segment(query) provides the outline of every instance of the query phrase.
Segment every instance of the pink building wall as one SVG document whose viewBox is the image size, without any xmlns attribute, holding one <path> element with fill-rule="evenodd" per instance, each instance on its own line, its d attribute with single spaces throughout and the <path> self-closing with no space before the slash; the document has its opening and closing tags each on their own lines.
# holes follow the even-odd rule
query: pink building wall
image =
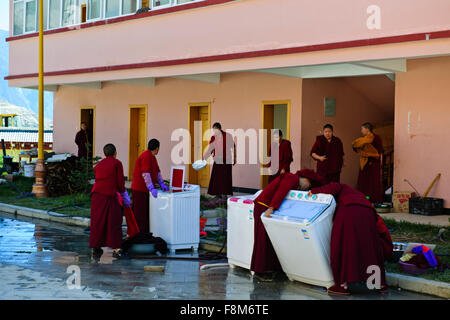
<svg viewBox="0 0 450 320">
<path fill-rule="evenodd" d="M 333 125 L 335 135 L 340 138 L 344 146 L 344 165 L 341 175 L 341 182 L 356 187 L 359 164 L 359 156 L 355 153 L 351 147 L 352 141 L 361 136 L 360 129 L 361 124 L 369 121 L 373 123 L 383 122 L 393 120 L 375 104 L 364 95 L 350 85 L 346 78 L 330 78 L 328 79 L 304 79 L 302 91 L 303 93 L 302 106 L 302 153 L 301 157 L 302 163 L 302 167 L 316 169 L 316 161 L 310 157 L 310 151 L 315 141 L 316 136 L 322 134 L 323 125 L 329 123 Z M 324 108 L 324 101 L 325 97 L 329 97 L 336 98 L 336 117 L 325 117 Z M 350 81 L 366 81 L 365 77 L 355 77 Z M 378 79 L 372 79 L 372 84 L 375 85 Z M 381 95 L 383 91 L 375 93 Z"/>
<path fill-rule="evenodd" d="M 420 33 L 446 30 L 450 29 L 450 5 L 448 0 L 433 0 L 432 3 L 420 0 L 347 0 L 345 7 L 340 1 L 330 0 L 315 1 L 305 0 L 242 0 L 220 5 L 207 7 L 93 27 L 60 33 L 47 34 L 45 38 L 45 68 L 47 72 L 83 68 L 160 61 L 294 47 Z M 9 71 L 11 75 L 28 74 L 38 72 L 37 37 L 10 41 L 10 62 Z M 372 5 L 378 5 L 381 10 L 381 29 L 370 30 L 367 26 L 368 15 L 367 8 Z"/>
<path fill-rule="evenodd" d="M 106 82 L 101 90 L 93 90 L 62 86 L 54 95 L 54 144 L 56 152 L 77 152 L 74 137 L 79 127 L 80 107 L 96 106 L 96 130 L 95 151 L 97 155 L 103 156 L 102 149 L 105 144 L 110 142 L 116 145 L 118 152 L 118 157 L 123 163 L 126 173 L 128 169 L 128 141 L 129 105 L 148 104 L 148 138 L 158 138 L 162 144 L 158 158 L 164 177 L 169 177 L 171 164 L 170 159 L 171 149 L 178 143 L 170 141 L 173 129 L 188 128 L 188 103 L 211 102 L 211 124 L 217 121 L 221 123 L 224 129 L 259 129 L 261 125 L 261 116 L 262 102 L 269 100 L 291 100 L 291 114 L 290 131 L 295 161 L 291 169 L 296 170 L 300 169 L 301 113 L 301 79 L 252 73 L 223 74 L 221 84 L 213 84 L 170 78 L 158 79 L 155 87 L 146 87 Z M 255 165 L 235 165 L 233 172 L 233 185 L 241 187 L 260 188 L 260 178 L 259 165 Z"/>
<path fill-rule="evenodd" d="M 396 96 L 395 119 L 394 191 L 414 191 L 403 179 L 408 179 L 420 193 L 424 193 L 438 173 L 443 174 L 427 196 L 445 198 L 445 207 L 450 207 L 450 143 L 447 138 L 450 125 L 450 57 L 426 58 L 424 59 L 408 60 L 408 73 L 397 74 L 396 89 Z"/>
</svg>

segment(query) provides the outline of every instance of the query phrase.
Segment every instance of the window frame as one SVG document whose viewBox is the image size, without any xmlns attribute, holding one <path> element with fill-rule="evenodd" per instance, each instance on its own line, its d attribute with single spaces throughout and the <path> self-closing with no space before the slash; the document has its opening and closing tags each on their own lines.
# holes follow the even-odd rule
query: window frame
<svg viewBox="0 0 450 320">
<path fill-rule="evenodd" d="M 169 3 L 165 5 L 154 6 L 154 2 L 160 0 L 150 0 L 150 9 L 153 10 L 157 10 L 166 8 L 174 6 L 174 1 L 176 0 L 169 0 Z"/>
<path fill-rule="evenodd" d="M 119 0 L 119 14 L 111 17 L 106 17 L 106 4 L 107 0 L 100 0 L 99 18 L 89 19 L 90 15 L 90 0 L 86 1 L 86 22 L 81 22 L 81 0 L 74 0 L 72 5 L 74 12 L 74 22 L 71 24 L 63 25 L 63 0 L 52 0 L 55 1 L 59 1 L 59 22 L 58 26 L 50 28 L 50 22 L 51 0 L 13 0 L 12 21 L 13 20 L 11 34 L 14 36 L 18 36 L 38 32 L 39 28 L 39 2 L 44 1 L 47 6 L 45 9 L 44 20 L 44 30 L 52 30 L 84 24 L 104 20 L 113 19 L 119 17 L 134 15 L 137 12 L 123 13 L 123 2 L 127 0 Z M 35 1 L 35 26 L 33 31 L 26 31 L 26 23 L 27 3 L 31 2 Z M 179 3 L 178 0 L 169 0 L 169 3 L 165 5 L 155 6 L 154 5 L 155 0 L 149 0 L 149 5 L 151 10 L 156 10 L 193 3 L 205 1 L 206 0 L 196 0 L 183 3 Z M 15 14 L 15 5 L 22 2 L 23 8 L 23 15 L 21 21 L 22 28 L 21 33 L 14 34 Z M 142 8 L 142 0 L 132 0 L 136 2 L 136 11 Z"/>
<path fill-rule="evenodd" d="M 96 21 L 104 20 L 104 14 L 105 4 L 104 6 L 105 1 L 104 0 L 100 0 L 99 17 L 91 19 L 90 18 L 90 13 L 91 7 L 89 2 L 91 1 L 89 0 L 86 3 L 87 9 L 87 13 L 86 22 L 80 24 L 95 22 Z"/>
<path fill-rule="evenodd" d="M 43 1 L 41 0 L 13 0 L 12 21 L 13 19 L 12 28 L 12 32 L 13 36 L 17 36 L 21 35 L 34 33 L 38 31 L 38 11 L 39 1 Z M 15 15 L 15 5 L 19 3 L 22 3 L 23 7 L 23 15 L 21 20 L 22 24 L 22 32 L 17 34 L 14 33 L 14 26 L 16 22 Z M 26 23 L 27 13 L 27 4 L 31 2 L 35 2 L 34 19 L 34 30 L 28 31 L 26 31 L 26 27 L 27 27 Z"/>
<path fill-rule="evenodd" d="M 133 12 L 124 14 L 123 11 L 123 1 L 126 1 L 124 0 L 119 0 L 119 13 L 120 14 L 109 17 L 106 17 L 106 6 L 107 0 L 101 0 L 103 4 L 102 7 L 102 15 L 104 20 L 111 19 L 124 16 L 134 15 L 137 12 Z M 141 8 L 141 1 L 137 0 L 133 0 L 136 4 L 136 11 Z M 94 20 L 89 20 L 92 21 L 96 21 Z"/>
<path fill-rule="evenodd" d="M 136 4 L 136 11 L 134 12 L 124 14 L 123 11 L 123 1 L 126 1 L 124 0 L 120 0 L 120 16 L 124 16 L 133 15 L 135 14 L 137 10 L 139 10 L 141 5 L 141 1 L 137 0 L 133 0 Z"/>
<path fill-rule="evenodd" d="M 60 27 L 68 27 L 78 25 L 79 17 L 78 11 L 77 9 L 82 6 L 79 6 L 79 0 L 73 0 L 73 4 L 72 6 L 74 14 L 74 22 L 73 24 L 63 25 L 63 20 L 64 10 L 63 8 L 64 0 L 60 0 Z"/>
</svg>

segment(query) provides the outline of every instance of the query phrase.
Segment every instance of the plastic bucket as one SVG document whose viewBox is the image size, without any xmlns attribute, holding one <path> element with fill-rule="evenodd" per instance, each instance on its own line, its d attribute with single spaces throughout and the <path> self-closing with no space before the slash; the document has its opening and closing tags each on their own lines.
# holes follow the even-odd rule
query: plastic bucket
<svg viewBox="0 0 450 320">
<path fill-rule="evenodd" d="M 34 177 L 35 175 L 35 164 L 26 164 L 24 167 L 24 176 L 27 177 Z"/>
</svg>

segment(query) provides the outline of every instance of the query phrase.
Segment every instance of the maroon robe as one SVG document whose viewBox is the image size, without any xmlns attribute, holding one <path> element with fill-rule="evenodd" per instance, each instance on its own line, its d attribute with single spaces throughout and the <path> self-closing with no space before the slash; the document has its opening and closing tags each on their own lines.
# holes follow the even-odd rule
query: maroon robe
<svg viewBox="0 0 450 320">
<path fill-rule="evenodd" d="M 279 155 L 279 159 L 278 157 L 279 162 L 278 169 L 277 173 L 269 177 L 269 183 L 279 176 L 281 174 L 281 170 L 284 169 L 286 173 L 290 172 L 290 165 L 293 161 L 293 154 L 291 146 L 291 142 L 289 140 L 283 139 L 278 147 Z"/>
<path fill-rule="evenodd" d="M 208 189 L 208 194 L 213 195 L 233 195 L 232 186 L 232 158 L 231 153 L 232 149 L 235 151 L 234 141 L 232 135 L 221 130 L 222 134 L 222 139 L 220 140 L 213 136 L 210 141 L 210 145 L 207 154 L 212 153 L 214 160 L 210 181 Z"/>
<path fill-rule="evenodd" d="M 75 140 L 76 145 L 77 143 L 78 149 L 78 157 L 83 157 L 87 158 L 88 154 L 87 146 L 86 145 L 88 142 L 88 135 L 86 130 L 82 130 L 82 128 L 76 135 Z"/>
<path fill-rule="evenodd" d="M 358 178 L 357 189 L 363 193 L 364 195 L 369 196 L 369 201 L 376 204 L 383 202 L 383 189 L 381 171 L 381 163 L 380 159 L 369 157 L 369 159 L 363 170 L 359 169 L 359 174 Z M 384 152 L 381 136 L 374 134 L 374 139 L 372 145 L 376 148 L 381 156 Z"/>
<path fill-rule="evenodd" d="M 131 189 L 132 201 L 132 209 L 134 213 L 135 218 L 140 231 L 146 233 L 150 232 L 150 228 L 149 223 L 150 219 L 149 214 L 149 206 L 150 196 L 149 191 L 140 191 Z"/>
<path fill-rule="evenodd" d="M 254 244 L 250 270 L 254 271 L 258 273 L 263 273 L 267 271 L 274 271 L 281 270 L 281 266 L 278 259 L 269 237 L 261 220 L 261 214 L 269 208 L 267 207 L 273 207 L 275 211 L 280 207 L 282 202 L 287 194 L 292 189 L 297 189 L 299 185 L 299 176 L 291 173 L 286 173 L 279 176 L 264 188 L 262 192 L 254 201 L 255 205 L 253 214 L 254 218 Z"/>
<path fill-rule="evenodd" d="M 125 181 L 122 163 L 115 158 L 110 156 L 100 161 L 95 167 L 95 182 L 91 194 L 92 195 L 91 206 L 90 238 L 89 245 L 90 248 L 98 248 L 106 246 L 115 249 L 120 248 L 122 243 L 122 209 L 117 196 L 117 192 L 121 193 L 125 192 Z"/>
<path fill-rule="evenodd" d="M 368 278 L 371 274 L 367 274 L 367 268 L 372 265 L 376 265 L 380 267 L 381 275 L 381 285 L 385 287 L 386 283 L 384 262 L 387 255 L 384 253 L 384 236 L 379 232 L 378 225 L 378 216 L 373 206 L 365 197 L 362 193 L 345 184 L 332 182 L 324 186 L 311 189 L 312 194 L 322 193 L 334 195 L 337 203 L 337 207 L 333 219 L 333 225 L 331 234 L 330 261 L 332 271 L 335 284 L 339 286 L 344 283 L 349 283 L 366 282 Z M 387 229 L 382 232 L 388 232 Z"/>
<path fill-rule="evenodd" d="M 343 145 L 340 139 L 334 136 L 333 135 L 330 142 L 322 135 L 316 137 L 316 140 L 310 152 L 311 156 L 314 153 L 320 156 L 325 156 L 328 158 L 324 161 L 317 160 L 317 173 L 326 179 L 327 183 L 332 182 L 340 182 L 340 175 L 343 163 L 343 155 L 344 157 Z"/>
<path fill-rule="evenodd" d="M 157 176 L 160 170 L 156 157 L 152 154 L 150 150 L 145 150 L 138 158 L 135 163 L 135 166 L 133 174 L 133 179 L 131 187 L 132 199 L 132 208 L 140 231 L 143 232 L 148 233 L 150 229 L 149 222 L 149 202 L 150 198 L 149 191 L 142 175 L 144 173 L 150 173 L 151 179 L 154 186 L 156 187 L 157 180 Z"/>
</svg>

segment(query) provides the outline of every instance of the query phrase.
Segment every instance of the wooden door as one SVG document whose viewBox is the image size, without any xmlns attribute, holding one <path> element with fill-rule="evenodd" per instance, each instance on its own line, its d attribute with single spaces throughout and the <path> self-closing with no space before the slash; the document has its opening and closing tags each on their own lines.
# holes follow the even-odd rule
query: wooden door
<svg viewBox="0 0 450 320">
<path fill-rule="evenodd" d="M 189 128 L 191 139 L 191 163 L 197 160 L 201 159 L 209 144 L 209 140 L 203 141 L 203 137 L 209 128 L 210 125 L 209 120 L 209 106 L 205 106 L 191 105 L 189 109 L 190 120 L 189 124 Z M 193 184 L 197 184 L 203 187 L 209 187 L 210 171 L 209 164 L 207 167 L 199 171 L 194 170 L 191 165 L 189 168 L 189 183 Z"/>
<path fill-rule="evenodd" d="M 207 131 L 209 128 L 209 110 L 208 106 L 204 106 L 199 108 L 199 117 L 202 122 L 202 135 L 204 136 Z M 207 187 L 209 186 L 210 176 L 210 166 L 208 165 L 205 169 L 198 171 L 198 184 L 203 187 Z M 203 141 L 202 139 L 202 155 L 207 149 L 209 145 L 209 140 L 204 139 Z"/>
<path fill-rule="evenodd" d="M 128 179 L 132 180 L 136 160 L 147 148 L 147 116 L 146 107 L 140 107 L 130 106 L 130 115 L 129 138 L 129 164 Z"/>
</svg>

